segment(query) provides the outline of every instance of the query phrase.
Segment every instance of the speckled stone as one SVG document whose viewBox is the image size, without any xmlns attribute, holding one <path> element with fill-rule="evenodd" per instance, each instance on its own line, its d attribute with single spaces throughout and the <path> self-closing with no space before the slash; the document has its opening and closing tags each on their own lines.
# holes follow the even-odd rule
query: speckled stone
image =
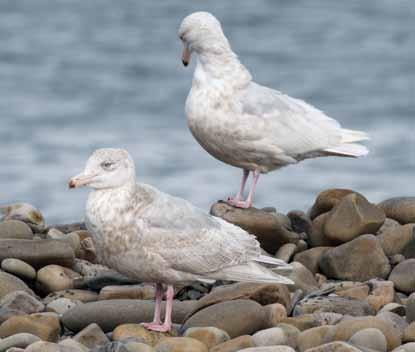
<svg viewBox="0 0 415 352">
<path fill-rule="evenodd" d="M 1 263 L 1 268 L 5 271 L 17 276 L 23 279 L 32 280 L 36 279 L 36 272 L 34 268 L 30 265 L 21 260 L 13 258 L 5 258 Z"/>
</svg>

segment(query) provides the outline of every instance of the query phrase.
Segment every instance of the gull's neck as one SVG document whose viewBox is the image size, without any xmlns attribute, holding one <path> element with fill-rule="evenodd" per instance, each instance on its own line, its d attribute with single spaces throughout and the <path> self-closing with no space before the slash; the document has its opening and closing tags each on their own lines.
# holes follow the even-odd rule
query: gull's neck
<svg viewBox="0 0 415 352">
<path fill-rule="evenodd" d="M 135 193 L 136 185 L 135 181 L 134 179 L 120 187 L 112 188 L 96 189 L 91 192 L 88 201 L 87 208 L 94 209 L 99 212 L 106 212 L 110 209 L 114 209 L 114 205 L 117 204 L 117 211 L 121 211 L 122 206 L 126 205 L 127 207 L 133 197 Z"/>
<path fill-rule="evenodd" d="M 239 88 L 243 87 L 250 82 L 252 78 L 249 72 L 240 62 L 236 54 L 229 47 L 217 52 L 211 52 L 209 51 L 198 53 L 198 58 L 193 80 L 194 85 L 215 84 L 215 81 L 221 85 L 225 82 L 227 86 L 231 85 L 234 88 Z"/>
</svg>

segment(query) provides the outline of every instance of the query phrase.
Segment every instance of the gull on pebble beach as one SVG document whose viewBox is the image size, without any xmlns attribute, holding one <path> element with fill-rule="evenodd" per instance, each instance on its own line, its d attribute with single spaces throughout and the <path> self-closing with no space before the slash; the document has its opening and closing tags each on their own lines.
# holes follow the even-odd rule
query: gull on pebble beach
<svg viewBox="0 0 415 352">
<path fill-rule="evenodd" d="M 185 109 L 189 127 L 194 137 L 208 153 L 227 164 L 244 169 L 240 190 L 234 198 L 228 198 L 228 203 L 238 207 L 247 208 L 252 206 L 256 185 L 260 175 L 306 159 L 325 156 L 358 157 L 366 155 L 369 150 L 358 142 L 369 139 L 366 133 L 342 128 L 339 123 L 314 107 L 301 100 L 293 98 L 280 92 L 258 84 L 253 81 L 250 72 L 241 64 L 224 34 L 220 22 L 209 12 L 197 12 L 185 17 L 180 26 L 178 33 L 184 45 L 182 60 L 184 65 L 188 66 L 192 52 L 197 55 L 197 62 L 192 82 L 192 86 L 186 101 Z M 252 185 L 246 200 L 242 199 L 249 172 L 253 173 Z"/>
<path fill-rule="evenodd" d="M 146 184 L 136 183 L 135 168 L 133 160 L 126 150 L 120 149 L 105 148 L 96 150 L 87 161 L 84 171 L 69 181 L 69 188 L 88 186 L 94 189 L 89 195 L 86 207 L 86 225 L 92 237 L 100 262 L 135 280 L 156 283 L 156 301 L 153 322 L 144 324 L 148 329 L 159 331 L 170 331 L 172 324 L 171 317 L 174 293 L 173 285 L 189 283 L 193 281 L 210 282 L 217 280 L 293 284 L 291 280 L 266 268 L 258 263 L 264 263 L 281 271 L 290 271 L 291 266 L 281 260 L 261 254 L 260 246 L 255 237 L 242 229 L 219 218 L 209 215 L 185 200 L 166 194 Z M 163 295 L 163 284 L 167 284 L 165 321 L 161 323 L 161 303 Z"/>
</svg>

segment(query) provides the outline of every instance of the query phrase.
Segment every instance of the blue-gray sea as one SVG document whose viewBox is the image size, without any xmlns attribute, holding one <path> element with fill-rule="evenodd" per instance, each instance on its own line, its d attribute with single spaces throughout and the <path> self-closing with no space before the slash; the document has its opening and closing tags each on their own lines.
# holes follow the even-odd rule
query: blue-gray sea
<svg viewBox="0 0 415 352">
<path fill-rule="evenodd" d="M 310 160 L 264 176 L 260 180 L 256 200 L 256 206 L 275 206 L 278 210 L 307 209 L 321 190 L 331 187 L 347 187 L 362 192 L 374 203 L 389 197 L 415 194 L 415 1 L 394 0 L 336 1 L 331 0 L 161 1 L 119 0 L 2 0 L 0 8 L 0 205 L 21 201 L 31 203 L 42 210 L 48 223 L 79 221 L 83 217 L 87 190 L 68 190 L 67 180 L 82 170 L 93 149 L 106 146 L 127 148 L 135 159 L 138 179 L 172 194 L 183 197 L 206 209 L 214 202 L 237 191 L 241 172 L 214 159 L 199 146 L 187 129 L 184 104 L 191 82 L 194 66 L 184 68 L 180 62 L 182 45 L 177 37 L 177 29 L 183 17 L 194 11 L 208 10 L 220 19 L 234 49 L 257 81 L 307 101 L 339 120 L 345 127 L 367 131 L 372 137 L 369 157 L 359 160 L 328 158 Z"/>
</svg>

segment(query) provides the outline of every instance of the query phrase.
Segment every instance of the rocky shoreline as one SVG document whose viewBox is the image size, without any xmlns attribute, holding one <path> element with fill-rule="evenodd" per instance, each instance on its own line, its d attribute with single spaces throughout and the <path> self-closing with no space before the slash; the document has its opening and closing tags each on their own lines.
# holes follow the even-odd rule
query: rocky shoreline
<svg viewBox="0 0 415 352">
<path fill-rule="evenodd" d="M 392 198 L 375 205 L 358 192 L 342 189 L 330 189 L 320 193 L 308 212 L 294 210 L 285 215 L 272 208 L 237 209 L 221 201 L 212 206 L 211 213 L 237 225 L 256 235 L 265 252 L 293 264 L 293 270 L 289 275 L 296 285 L 217 282 L 213 285 L 197 283 L 177 289 L 173 312 L 174 330 L 168 334 L 148 331 L 139 324 L 152 320 L 154 288 L 151 284 L 135 282 L 106 267 L 96 263 L 94 247 L 83 223 L 47 226 L 40 211 L 28 204 L 12 205 L 3 209 L 4 216 L 0 224 L 0 351 L 67 352 L 99 351 L 104 352 L 293 352 L 415 351 L 415 197 Z"/>
</svg>

